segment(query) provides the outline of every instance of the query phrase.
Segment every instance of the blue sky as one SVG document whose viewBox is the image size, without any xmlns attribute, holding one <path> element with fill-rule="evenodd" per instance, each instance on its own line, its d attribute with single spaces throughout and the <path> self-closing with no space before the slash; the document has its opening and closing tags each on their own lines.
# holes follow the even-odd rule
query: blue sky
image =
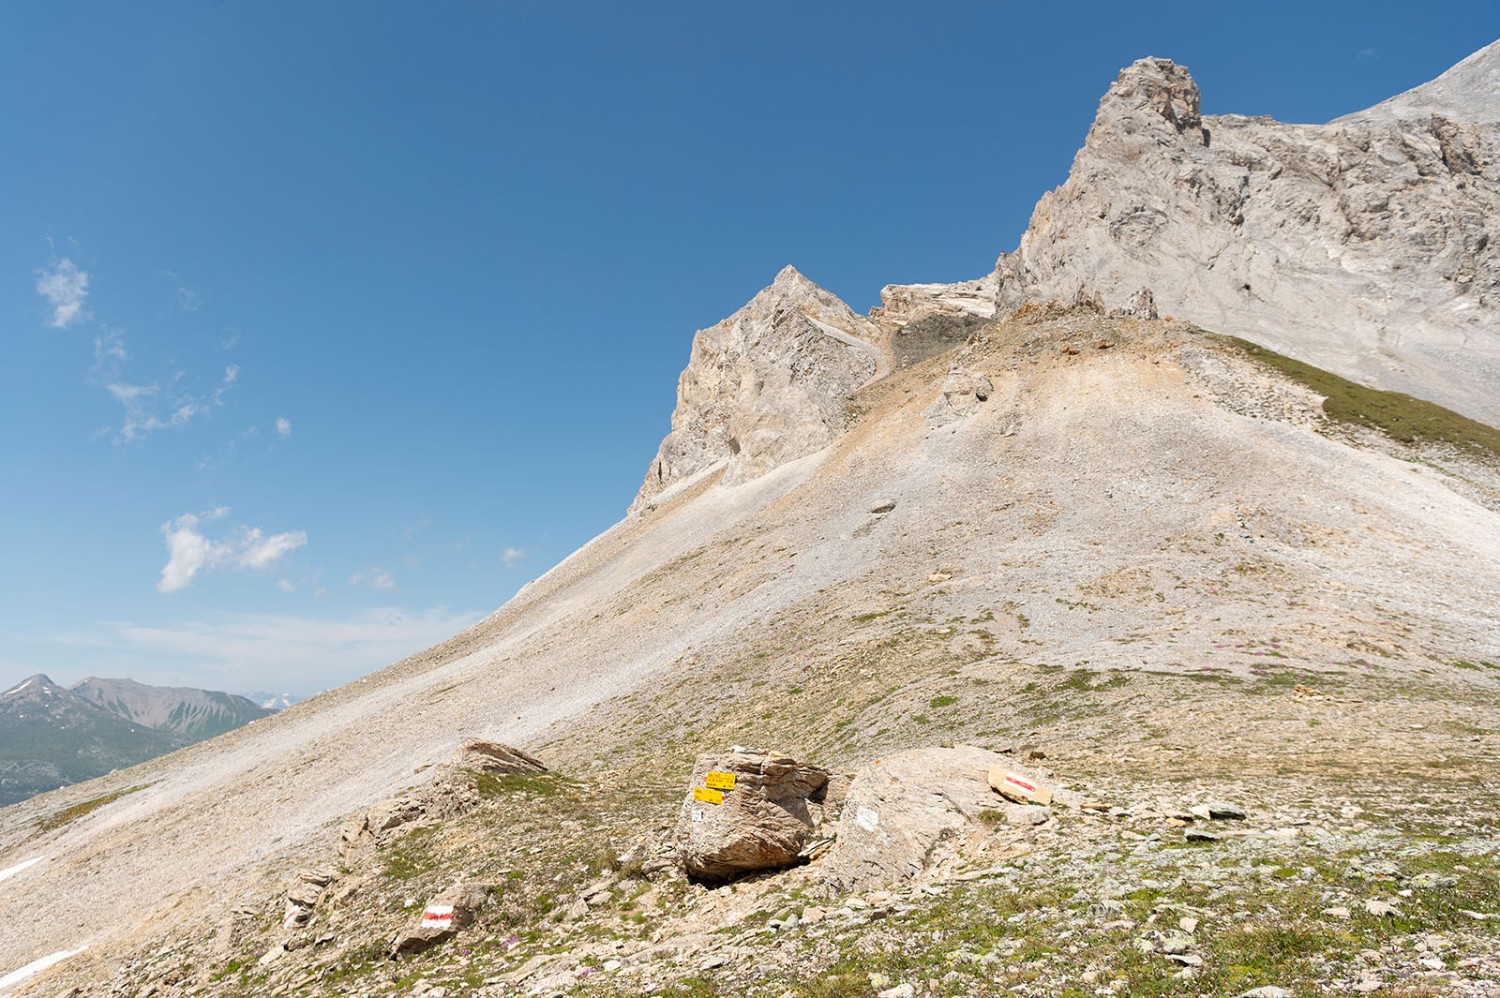
<svg viewBox="0 0 1500 998">
<path fill-rule="evenodd" d="M 1189 64 L 1204 93 L 1204 110 L 1323 122 L 1425 81 L 1500 34 L 1500 3 L 1424 3 L 1417 27 L 1410 4 L 1054 4 L 390 2 L 57 3 L 0 5 L 0 417 L 0 687 L 40 670 L 65 683 L 93 674 L 224 689 L 310 692 L 354 678 L 459 630 L 621 516 L 664 432 L 693 331 L 730 314 L 789 263 L 864 310 L 885 283 L 975 278 L 1015 245 L 1039 194 L 1062 181 L 1101 95 L 1120 67 L 1148 53 Z"/>
</svg>

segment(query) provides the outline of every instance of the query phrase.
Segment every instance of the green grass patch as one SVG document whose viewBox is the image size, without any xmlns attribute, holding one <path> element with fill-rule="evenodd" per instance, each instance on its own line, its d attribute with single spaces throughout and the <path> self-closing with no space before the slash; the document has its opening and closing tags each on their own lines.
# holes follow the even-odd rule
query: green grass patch
<svg viewBox="0 0 1500 998">
<path fill-rule="evenodd" d="M 1394 439 L 1408 444 L 1443 443 L 1464 448 L 1500 460 L 1500 430 L 1466 417 L 1436 404 L 1401 393 L 1382 391 L 1363 386 L 1321 369 L 1279 354 L 1237 337 L 1218 337 L 1221 342 L 1231 344 L 1247 356 L 1324 396 L 1323 411 L 1334 422 L 1376 429 Z"/>
<path fill-rule="evenodd" d="M 56 829 L 111 803 L 129 794 L 146 789 L 149 784 L 136 786 L 111 792 L 75 805 L 38 820 L 38 826 L 44 831 Z"/>
</svg>

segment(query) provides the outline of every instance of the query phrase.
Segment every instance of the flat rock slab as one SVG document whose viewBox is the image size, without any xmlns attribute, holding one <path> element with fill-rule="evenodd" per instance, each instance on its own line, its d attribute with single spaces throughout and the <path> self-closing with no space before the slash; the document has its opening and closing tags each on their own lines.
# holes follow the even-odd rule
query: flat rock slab
<svg viewBox="0 0 1500 998">
<path fill-rule="evenodd" d="M 1032 768 L 1019 766 L 1008 757 L 973 746 L 913 749 L 877 761 L 854 777 L 844 803 L 837 841 L 821 863 L 823 878 L 838 890 L 864 891 L 910 879 L 947 856 L 947 842 L 969 834 L 988 834 L 980 816 L 985 812 L 999 812 L 1020 825 L 1035 824 L 1041 807 L 1011 807 L 989 784 L 990 769 L 1000 768 L 1040 782 L 1045 775 Z"/>
</svg>

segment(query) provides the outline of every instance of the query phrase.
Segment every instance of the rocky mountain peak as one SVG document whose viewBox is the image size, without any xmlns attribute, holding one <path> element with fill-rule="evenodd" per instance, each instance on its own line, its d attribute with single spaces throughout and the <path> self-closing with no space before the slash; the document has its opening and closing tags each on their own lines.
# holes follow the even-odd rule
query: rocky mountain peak
<svg viewBox="0 0 1500 998">
<path fill-rule="evenodd" d="M 47 675 L 39 673 L 31 676 L 0 694 L 0 701 L 34 700 L 38 698 L 53 697 L 60 695 L 66 695 L 67 691 L 50 679 Z"/>
<path fill-rule="evenodd" d="M 1005 310 L 1029 301 L 1096 301 L 1115 311 L 1149 287 L 1160 312 L 1221 333 L 1237 335 L 1372 386 L 1429 399 L 1490 424 L 1500 422 L 1500 162 L 1500 129 L 1496 129 L 1500 49 L 1491 44 L 1437 79 L 1370 110 L 1326 125 L 1298 125 L 1236 115 L 1202 116 L 1198 88 L 1185 68 L 1157 57 L 1134 62 L 1112 84 L 1064 185 L 1040 199 L 1018 249 L 997 261 L 998 301 Z"/>
<path fill-rule="evenodd" d="M 879 343 L 882 330 L 872 321 L 857 315 L 840 299 L 788 266 L 773 281 L 730 317 L 695 334 L 689 362 L 680 378 L 671 431 L 661 444 L 631 510 L 638 513 L 671 488 L 722 466 L 726 485 L 749 481 L 787 462 L 822 449 L 842 433 L 847 421 L 846 395 L 891 366 Z"/>
<path fill-rule="evenodd" d="M 1148 57 L 1140 59 L 1123 69 L 1102 100 L 1096 124 L 1123 121 L 1133 123 L 1139 121 L 1143 112 L 1156 115 L 1181 133 L 1201 127 L 1200 93 L 1187 68 L 1164 58 Z"/>
</svg>

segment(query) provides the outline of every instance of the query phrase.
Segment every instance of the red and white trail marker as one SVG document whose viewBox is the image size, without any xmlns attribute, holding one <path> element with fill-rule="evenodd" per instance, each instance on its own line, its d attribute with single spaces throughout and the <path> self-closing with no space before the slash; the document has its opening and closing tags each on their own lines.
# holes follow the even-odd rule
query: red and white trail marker
<svg viewBox="0 0 1500 998">
<path fill-rule="evenodd" d="M 991 787 L 1006 797 L 1024 803 L 1043 805 L 1050 804 L 1053 798 L 1053 791 L 1034 778 L 997 766 L 989 770 L 988 779 Z"/>
<path fill-rule="evenodd" d="M 452 927 L 454 916 L 454 909 L 453 905 L 437 904 L 430 904 L 424 909 L 420 928 L 427 928 L 446 929 Z"/>
</svg>

